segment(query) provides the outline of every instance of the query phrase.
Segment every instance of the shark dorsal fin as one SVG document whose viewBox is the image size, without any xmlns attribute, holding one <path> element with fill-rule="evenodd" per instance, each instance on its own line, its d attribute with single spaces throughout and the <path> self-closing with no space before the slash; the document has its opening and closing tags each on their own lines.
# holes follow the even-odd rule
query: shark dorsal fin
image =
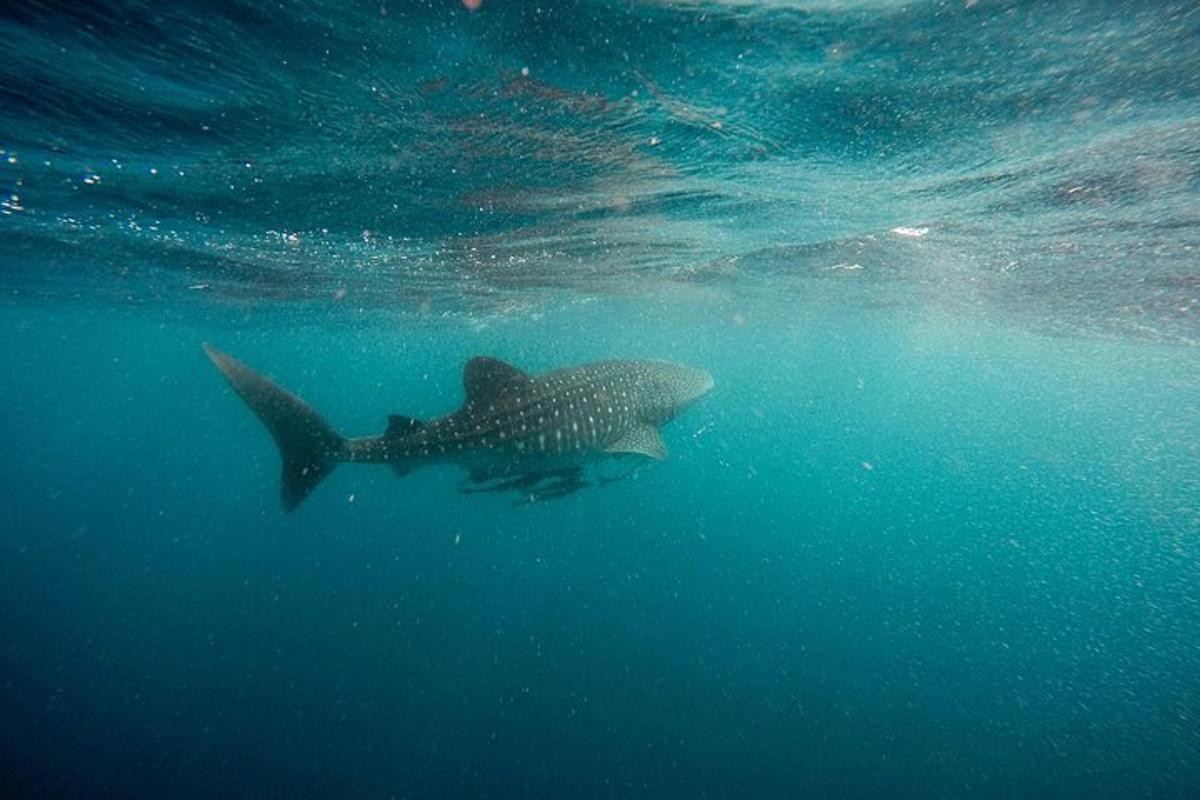
<svg viewBox="0 0 1200 800">
<path fill-rule="evenodd" d="M 476 404 L 482 401 L 494 401 L 512 391 L 519 391 L 532 381 L 531 375 L 501 360 L 488 357 L 474 357 L 465 364 L 463 374 L 463 382 L 467 404 Z"/>
<path fill-rule="evenodd" d="M 605 448 L 606 452 L 617 454 L 626 453 L 640 454 L 658 460 L 666 460 L 668 453 L 665 445 L 657 428 L 649 425 L 643 425 L 629 430 L 615 442 Z"/>
<path fill-rule="evenodd" d="M 388 419 L 388 424 L 384 435 L 390 438 L 406 436 L 415 432 L 424 424 L 421 421 L 413 418 L 401 415 L 390 415 Z"/>
</svg>

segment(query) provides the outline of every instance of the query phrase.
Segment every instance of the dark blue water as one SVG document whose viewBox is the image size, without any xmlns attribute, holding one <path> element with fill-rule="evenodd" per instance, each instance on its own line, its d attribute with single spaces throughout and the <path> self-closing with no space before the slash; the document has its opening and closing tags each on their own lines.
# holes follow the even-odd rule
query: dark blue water
<svg viewBox="0 0 1200 800">
<path fill-rule="evenodd" d="M 1194 2 L 802 2 L 485 2 L 371 3 L 20 3 L 0 8 L 0 789 L 3 797 L 1195 797 L 1200 783 L 1200 13 Z M 629 479 L 545 503 L 460 493 L 449 466 L 398 477 L 382 466 L 344 465 L 292 515 L 280 510 L 275 447 L 200 351 L 207 340 L 271 374 L 349 434 L 377 434 L 390 412 L 425 417 L 456 407 L 466 358 L 490 353 L 534 372 L 602 358 L 663 357 L 709 369 L 716 389 L 663 431 L 672 456 Z"/>
</svg>

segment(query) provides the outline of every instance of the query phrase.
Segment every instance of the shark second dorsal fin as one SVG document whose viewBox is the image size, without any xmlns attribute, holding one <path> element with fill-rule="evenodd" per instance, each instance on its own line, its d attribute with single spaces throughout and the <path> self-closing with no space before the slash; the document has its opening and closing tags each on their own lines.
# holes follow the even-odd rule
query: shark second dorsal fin
<svg viewBox="0 0 1200 800">
<path fill-rule="evenodd" d="M 648 425 L 633 428 L 627 432 L 617 441 L 605 448 L 605 452 L 616 454 L 627 453 L 640 454 L 660 461 L 667 459 L 668 451 L 657 428 Z"/>
<path fill-rule="evenodd" d="M 390 415 L 388 418 L 388 424 L 384 436 L 391 438 L 395 438 L 409 435 L 417 431 L 424 424 L 419 420 L 401 415 Z"/>
<path fill-rule="evenodd" d="M 464 391 L 467 404 L 476 404 L 482 401 L 492 401 L 512 391 L 525 387 L 533 379 L 527 373 L 501 360 L 488 357 L 474 357 L 465 364 L 463 374 Z"/>
</svg>

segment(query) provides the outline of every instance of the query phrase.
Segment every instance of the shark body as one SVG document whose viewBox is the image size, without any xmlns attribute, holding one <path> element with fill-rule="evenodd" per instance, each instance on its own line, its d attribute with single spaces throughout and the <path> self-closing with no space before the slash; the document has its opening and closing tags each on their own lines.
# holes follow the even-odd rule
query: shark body
<svg viewBox="0 0 1200 800">
<path fill-rule="evenodd" d="M 583 467 L 591 462 L 629 454 L 661 460 L 668 454 L 658 429 L 713 388 L 713 378 L 703 370 L 663 361 L 639 360 L 604 361 L 532 375 L 495 358 L 471 358 L 463 369 L 464 402 L 457 411 L 425 421 L 392 414 L 382 435 L 357 438 L 342 437 L 309 405 L 238 360 L 205 344 L 204 351 L 273 436 L 282 457 L 281 497 L 285 510 L 291 511 L 341 462 L 386 463 L 401 475 L 426 464 L 453 463 L 469 470 L 467 492 L 515 490 L 535 499 L 562 496 L 585 486 Z"/>
</svg>

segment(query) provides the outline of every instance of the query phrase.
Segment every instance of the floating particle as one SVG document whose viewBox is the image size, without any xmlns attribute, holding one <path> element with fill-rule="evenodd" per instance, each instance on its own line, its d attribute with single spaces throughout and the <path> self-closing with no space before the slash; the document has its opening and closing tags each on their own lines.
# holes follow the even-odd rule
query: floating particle
<svg viewBox="0 0 1200 800">
<path fill-rule="evenodd" d="M 900 236 L 912 238 L 919 238 L 924 236 L 929 232 L 929 228 L 925 227 L 913 227 L 899 226 L 892 229 L 893 234 Z"/>
<path fill-rule="evenodd" d="M 862 469 L 866 471 L 873 471 L 874 466 L 871 462 L 867 461 L 863 461 L 861 464 Z"/>
</svg>

